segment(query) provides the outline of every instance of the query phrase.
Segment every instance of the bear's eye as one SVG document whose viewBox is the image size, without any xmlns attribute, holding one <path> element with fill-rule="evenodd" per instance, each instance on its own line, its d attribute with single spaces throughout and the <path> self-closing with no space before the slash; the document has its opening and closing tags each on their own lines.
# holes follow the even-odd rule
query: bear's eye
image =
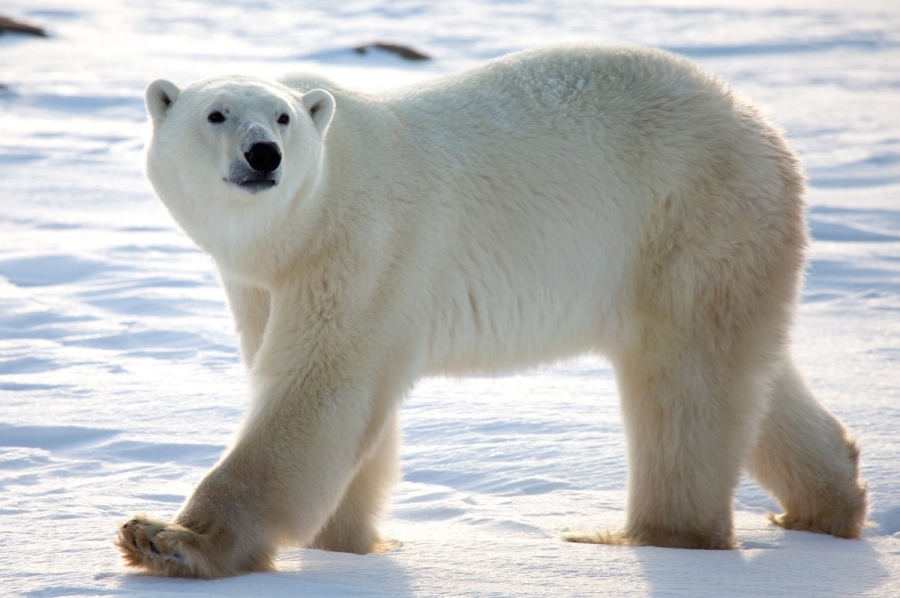
<svg viewBox="0 0 900 598">
<path fill-rule="evenodd" d="M 208 121 L 212 123 L 221 123 L 226 120 L 225 116 L 219 111 L 214 111 L 208 115 Z"/>
<path fill-rule="evenodd" d="M 289 122 L 289 118 L 288 114 L 284 113 L 282 113 L 279 117 L 277 121 L 277 123 L 283 125 L 287 125 Z"/>
</svg>

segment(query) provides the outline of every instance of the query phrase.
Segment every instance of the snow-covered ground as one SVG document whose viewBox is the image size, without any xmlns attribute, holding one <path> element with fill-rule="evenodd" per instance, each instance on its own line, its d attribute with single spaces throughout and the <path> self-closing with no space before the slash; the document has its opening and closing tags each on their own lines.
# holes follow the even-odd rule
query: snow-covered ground
<svg viewBox="0 0 900 598">
<path fill-rule="evenodd" d="M 6 0 L 0 11 L 47 27 L 49 39 L 1 35 L 0 39 L 0 179 L 0 595 L 55 596 L 592 596 L 900 596 L 900 5 L 896 1 L 646 0 L 637 5 L 581 0 L 555 2 L 358 0 L 331 3 L 217 0 Z M 147 577 L 124 571 L 111 544 L 117 522 L 136 510 L 169 517 L 224 448 L 241 417 L 247 391 L 230 319 L 210 261 L 174 226 L 142 175 L 142 149 L 146 133 L 142 90 L 151 79 L 165 77 L 183 84 L 207 75 L 234 72 L 267 76 L 311 68 L 359 89 L 393 85 L 459 69 L 511 50 L 560 41 L 624 42 L 660 46 L 688 55 L 758 101 L 783 128 L 805 161 L 810 179 L 811 266 L 795 336 L 796 355 L 819 397 L 856 432 L 863 449 L 862 467 L 870 488 L 872 525 L 861 542 L 773 528 L 762 515 L 776 503 L 748 479 L 736 499 L 739 550 L 710 552 L 565 544 L 558 537 L 564 529 L 615 528 L 624 518 L 626 462 L 616 391 L 608 364 L 590 357 L 510 377 L 424 381 L 411 393 L 404 410 L 403 479 L 383 528 L 405 546 L 386 555 L 359 556 L 292 549 L 281 554 L 278 572 L 208 582 Z M 346 48 L 379 39 L 407 43 L 434 56 L 431 62 L 411 63 L 389 56 L 358 56 Z"/>
</svg>

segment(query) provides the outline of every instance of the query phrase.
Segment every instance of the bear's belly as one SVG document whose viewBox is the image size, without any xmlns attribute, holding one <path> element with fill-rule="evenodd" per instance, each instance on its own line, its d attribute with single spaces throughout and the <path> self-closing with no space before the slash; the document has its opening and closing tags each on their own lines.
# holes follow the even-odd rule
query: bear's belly
<svg viewBox="0 0 900 598">
<path fill-rule="evenodd" d="M 497 373 L 577 355 L 589 351 L 603 352 L 620 341 L 629 308 L 627 299 L 633 262 L 639 250 L 637 223 L 607 212 L 605 219 L 587 209 L 581 217 L 551 224 L 534 222 L 531 228 L 520 235 L 511 233 L 501 239 L 494 236 L 483 236 L 489 243 L 466 243 L 451 262 L 452 266 L 440 271 L 440 283 L 430 300 L 429 353 L 428 371 L 433 374 Z"/>
</svg>

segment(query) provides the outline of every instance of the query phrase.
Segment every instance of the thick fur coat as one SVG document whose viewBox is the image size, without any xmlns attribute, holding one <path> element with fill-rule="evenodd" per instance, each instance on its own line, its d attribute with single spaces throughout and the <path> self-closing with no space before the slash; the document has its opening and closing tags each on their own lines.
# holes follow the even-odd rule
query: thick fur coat
<svg viewBox="0 0 900 598">
<path fill-rule="evenodd" d="M 857 449 L 841 424 L 815 400 L 791 361 L 787 346 L 807 245 L 801 170 L 779 132 L 753 107 L 683 58 L 645 48 L 573 46 L 516 53 L 431 82 L 370 95 L 349 91 L 316 76 L 298 75 L 279 81 L 232 77 L 205 80 L 182 89 L 158 80 L 146 90 L 153 131 L 147 161 L 149 179 L 179 225 L 215 259 L 229 299 L 253 389 L 252 405 L 235 443 L 195 490 L 171 524 L 140 515 L 121 526 L 118 544 L 130 564 L 164 575 L 215 577 L 268 569 L 278 546 L 287 543 L 361 553 L 389 548 L 375 527 L 397 475 L 398 411 L 405 392 L 423 375 L 505 371 L 589 352 L 602 353 L 614 364 L 621 396 L 630 467 L 627 520 L 618 532 L 569 534 L 572 541 L 715 549 L 733 546 L 732 497 L 743 467 L 776 496 L 786 512 L 772 520 L 785 527 L 857 538 L 866 515 L 865 490 L 858 480 Z"/>
</svg>

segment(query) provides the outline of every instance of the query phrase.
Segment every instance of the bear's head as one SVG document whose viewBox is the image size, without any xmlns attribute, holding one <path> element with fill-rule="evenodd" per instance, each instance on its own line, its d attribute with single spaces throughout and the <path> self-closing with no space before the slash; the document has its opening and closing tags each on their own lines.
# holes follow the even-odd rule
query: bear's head
<svg viewBox="0 0 900 598">
<path fill-rule="evenodd" d="M 197 243 L 216 257 L 224 251 L 241 251 L 248 237 L 266 235 L 284 218 L 296 201 L 302 201 L 302 188 L 315 186 L 323 153 L 322 145 L 334 113 L 335 100 L 329 92 L 318 88 L 302 94 L 274 81 L 232 76 L 204 80 L 181 89 L 168 80 L 156 80 L 148 86 L 145 98 L 153 130 L 147 153 L 147 174 L 156 191 L 176 220 Z"/>
</svg>

